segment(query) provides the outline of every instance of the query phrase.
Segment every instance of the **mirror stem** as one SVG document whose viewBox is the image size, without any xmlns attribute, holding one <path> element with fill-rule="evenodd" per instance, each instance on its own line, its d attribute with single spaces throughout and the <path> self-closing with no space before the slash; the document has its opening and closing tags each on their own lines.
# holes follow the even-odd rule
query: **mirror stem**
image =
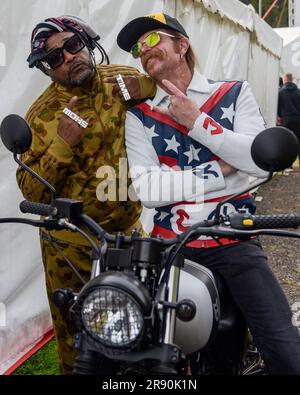
<svg viewBox="0 0 300 395">
<path fill-rule="evenodd" d="M 29 172 L 32 176 L 42 183 L 46 188 L 50 190 L 51 194 L 51 203 L 56 197 L 56 191 L 54 187 L 40 176 L 29 167 L 19 160 L 19 159 L 15 151 L 13 153 L 15 162 L 19 165 L 25 170 Z"/>
<path fill-rule="evenodd" d="M 272 179 L 273 175 L 273 173 L 272 168 L 271 171 L 269 173 L 268 178 L 262 181 L 257 182 L 256 184 L 252 185 L 246 189 L 233 195 L 232 195 L 228 198 L 220 202 L 216 207 L 216 211 L 214 219 L 214 224 L 216 225 L 220 224 L 220 217 L 221 207 L 227 203 L 232 201 L 236 199 L 238 197 L 250 191 L 255 188 L 264 184 L 268 182 Z"/>
</svg>

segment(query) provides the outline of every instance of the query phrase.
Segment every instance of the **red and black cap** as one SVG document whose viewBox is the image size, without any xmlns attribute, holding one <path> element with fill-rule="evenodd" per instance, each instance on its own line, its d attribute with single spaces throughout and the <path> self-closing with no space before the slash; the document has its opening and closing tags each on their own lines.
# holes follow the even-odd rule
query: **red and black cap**
<svg viewBox="0 0 300 395">
<path fill-rule="evenodd" d="M 149 31 L 156 29 L 165 29 L 172 30 L 178 32 L 189 38 L 185 30 L 178 20 L 166 14 L 162 13 L 155 13 L 153 14 L 149 14 L 142 17 L 139 17 L 131 21 L 126 25 L 122 29 L 119 33 L 117 37 L 117 43 L 119 47 L 128 52 L 130 52 L 131 47 L 136 43 L 143 34 Z"/>
<path fill-rule="evenodd" d="M 82 38 L 84 43 L 93 49 L 95 48 L 96 44 L 100 37 L 84 20 L 74 16 L 66 15 L 64 16 L 48 18 L 37 24 L 32 33 L 31 40 L 31 52 L 27 60 L 30 68 L 35 67 L 38 61 L 39 61 L 45 57 L 47 53 L 46 48 L 46 42 L 51 35 L 58 32 L 69 31 L 78 34 Z"/>
</svg>

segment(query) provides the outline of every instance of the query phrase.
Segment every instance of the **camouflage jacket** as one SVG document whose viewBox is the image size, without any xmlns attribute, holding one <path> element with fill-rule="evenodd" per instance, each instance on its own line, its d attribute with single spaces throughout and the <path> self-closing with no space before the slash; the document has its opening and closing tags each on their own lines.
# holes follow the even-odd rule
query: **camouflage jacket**
<svg viewBox="0 0 300 395">
<path fill-rule="evenodd" d="M 119 181 L 119 163 L 126 167 L 127 160 L 124 139 L 124 132 L 125 116 L 128 104 L 118 96 L 112 96 L 112 84 L 103 82 L 104 78 L 114 76 L 118 74 L 139 76 L 142 98 L 155 95 L 155 83 L 148 77 L 141 74 L 132 67 L 116 65 L 98 65 L 91 91 L 87 93 L 80 88 L 70 90 L 59 84 L 53 82 L 33 104 L 27 113 L 26 118 L 32 130 L 33 138 L 30 150 L 22 155 L 22 160 L 35 171 L 56 188 L 59 197 L 65 197 L 84 201 L 84 213 L 89 215 L 109 232 L 130 230 L 139 218 L 141 209 L 140 203 L 124 199 L 131 179 Z M 84 131 L 84 135 L 80 144 L 72 148 L 57 134 L 57 126 L 63 111 L 73 96 L 78 96 L 78 101 L 73 110 L 88 122 L 88 126 Z M 20 167 L 17 171 L 17 181 L 24 196 L 28 200 L 46 203 L 50 201 L 50 194 L 44 187 L 27 172 Z M 115 175 L 117 188 L 116 195 L 116 201 L 101 201 L 108 188 L 100 188 L 100 184 L 107 176 L 106 167 L 102 166 L 108 166 Z M 70 239 L 68 231 L 65 237 L 63 232 L 59 232 L 59 238 Z M 124 201 L 118 201 L 120 192 Z M 126 169 L 122 168 L 122 172 L 126 175 Z M 73 242 L 75 237 L 70 237 Z"/>
</svg>

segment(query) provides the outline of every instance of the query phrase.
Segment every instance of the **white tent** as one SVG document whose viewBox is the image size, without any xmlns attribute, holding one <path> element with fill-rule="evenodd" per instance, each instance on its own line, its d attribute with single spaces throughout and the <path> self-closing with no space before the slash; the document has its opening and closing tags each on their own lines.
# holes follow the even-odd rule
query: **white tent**
<svg viewBox="0 0 300 395">
<path fill-rule="evenodd" d="M 280 64 L 280 74 L 282 75 L 285 73 L 293 73 L 294 82 L 300 87 L 300 27 L 292 27 L 290 28 L 278 28 L 273 30 L 283 39 L 283 46 L 281 59 Z"/>
<path fill-rule="evenodd" d="M 178 18 L 186 28 L 199 58 L 201 72 L 214 79 L 248 79 L 269 127 L 275 124 L 279 65 L 282 42 L 269 26 L 259 18 L 251 7 L 247 7 L 235 0 L 76 0 L 28 0 L 21 2 L 17 0 L 1 0 L 0 5 L 0 89 L 1 93 L 0 122 L 9 112 L 24 115 L 27 108 L 43 89 L 49 84 L 49 80 L 41 73 L 27 68 L 26 60 L 29 50 L 29 40 L 32 28 L 45 17 L 67 14 L 77 15 L 89 22 L 102 37 L 101 43 L 108 52 L 112 63 L 137 64 L 128 54 L 118 48 L 115 41 L 117 33 L 126 22 L 136 17 L 149 13 L 163 11 Z M 4 372 L 40 338 L 51 328 L 51 324 L 44 285 L 37 230 L 23 225 L 9 225 L 0 226 L 1 259 L 0 264 L 0 373 Z M 18 205 L 22 198 L 15 181 L 15 165 L 10 154 L 1 145 L 0 152 L 0 160 L 2 172 L 0 217 L 19 216 Z"/>
</svg>

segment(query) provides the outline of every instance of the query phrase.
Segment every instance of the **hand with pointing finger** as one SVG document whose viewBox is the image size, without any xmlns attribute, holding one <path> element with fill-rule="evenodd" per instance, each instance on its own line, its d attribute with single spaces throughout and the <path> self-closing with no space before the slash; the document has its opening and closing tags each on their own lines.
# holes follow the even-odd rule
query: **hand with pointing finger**
<svg viewBox="0 0 300 395">
<path fill-rule="evenodd" d="M 157 107 L 159 106 L 154 107 L 155 111 L 159 112 L 172 118 L 177 122 L 185 127 L 190 130 L 193 129 L 196 120 L 201 113 L 197 105 L 182 92 L 171 82 L 167 80 L 162 80 L 166 91 L 170 94 L 170 103 L 168 108 Z"/>
<path fill-rule="evenodd" d="M 84 128 L 65 114 L 63 114 L 60 119 L 58 126 L 58 135 L 72 147 L 73 147 L 79 144 L 82 139 L 83 135 L 83 132 Z M 68 109 L 72 111 L 78 100 L 78 96 L 73 96 L 75 97 L 72 97 L 68 104 Z"/>
</svg>

